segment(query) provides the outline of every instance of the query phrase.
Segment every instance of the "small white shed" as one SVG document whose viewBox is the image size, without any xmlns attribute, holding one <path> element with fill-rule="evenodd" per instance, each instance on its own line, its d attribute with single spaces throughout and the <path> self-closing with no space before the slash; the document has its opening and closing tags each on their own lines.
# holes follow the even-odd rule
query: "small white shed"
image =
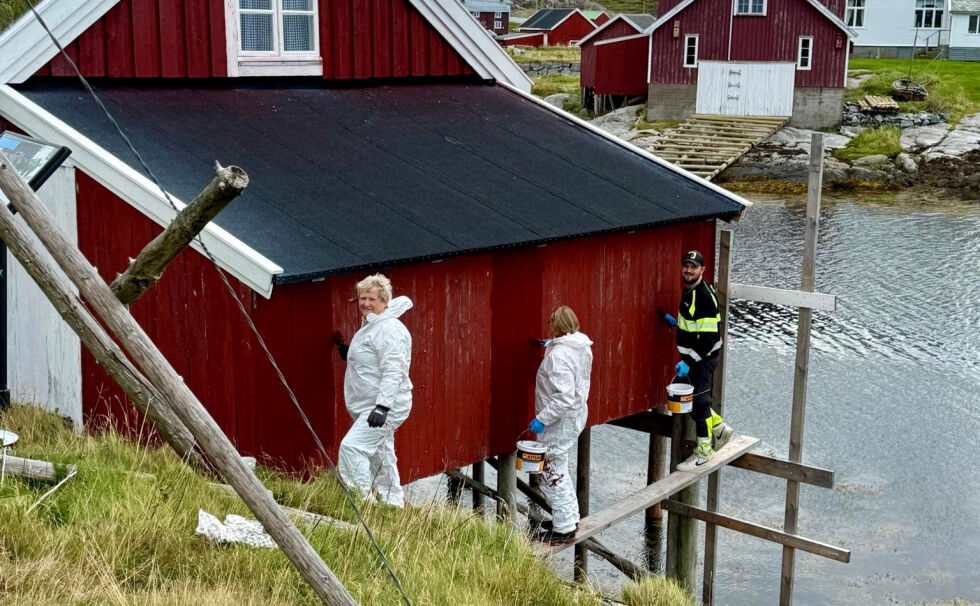
<svg viewBox="0 0 980 606">
<path fill-rule="evenodd" d="M 951 6 L 950 11 L 949 60 L 980 61 L 980 0 L 950 0 Z"/>
</svg>

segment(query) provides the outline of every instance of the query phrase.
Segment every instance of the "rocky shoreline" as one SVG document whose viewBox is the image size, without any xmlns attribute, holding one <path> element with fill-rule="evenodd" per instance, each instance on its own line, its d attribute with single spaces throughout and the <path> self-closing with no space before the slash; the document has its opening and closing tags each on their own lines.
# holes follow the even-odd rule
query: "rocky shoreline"
<svg viewBox="0 0 980 606">
<path fill-rule="evenodd" d="M 954 126 L 946 122 L 948 116 L 923 112 L 916 114 L 864 114 L 855 106 L 845 106 L 842 125 L 836 133 L 824 133 L 825 156 L 824 183 L 830 186 L 847 188 L 894 189 L 921 186 L 980 191 L 980 113 L 967 116 Z M 808 178 L 808 157 L 812 130 L 784 127 L 757 145 L 715 179 L 746 189 L 772 189 L 775 184 L 805 184 Z M 892 124 L 902 130 L 901 141 L 903 152 L 892 158 L 885 155 L 870 155 L 848 162 L 836 158 L 832 151 L 844 147 L 865 128 Z M 651 149 L 661 135 L 661 131 L 645 127 L 643 105 L 634 105 L 616 110 L 590 121 L 596 126 L 644 149 Z M 572 97 L 560 94 L 550 96 L 545 100 L 561 108 Z"/>
</svg>

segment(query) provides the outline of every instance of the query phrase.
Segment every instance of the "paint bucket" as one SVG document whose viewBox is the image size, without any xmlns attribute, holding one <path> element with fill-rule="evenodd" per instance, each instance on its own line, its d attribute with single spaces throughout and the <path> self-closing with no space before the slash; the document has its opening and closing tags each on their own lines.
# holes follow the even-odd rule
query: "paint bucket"
<svg viewBox="0 0 980 606">
<path fill-rule="evenodd" d="M 516 470 L 521 471 L 525 471 L 531 474 L 537 474 L 543 472 L 544 466 L 544 457 L 547 449 L 544 443 L 530 440 L 521 440 L 517 442 Z"/>
<path fill-rule="evenodd" d="M 693 394 L 694 388 L 691 384 L 677 383 L 672 383 L 667 386 L 667 408 L 672 413 L 687 413 L 691 412 L 693 404 Z"/>
<path fill-rule="evenodd" d="M 257 461 L 255 457 L 247 456 L 242 456 L 241 459 L 250 470 L 254 472 L 256 468 Z"/>
</svg>

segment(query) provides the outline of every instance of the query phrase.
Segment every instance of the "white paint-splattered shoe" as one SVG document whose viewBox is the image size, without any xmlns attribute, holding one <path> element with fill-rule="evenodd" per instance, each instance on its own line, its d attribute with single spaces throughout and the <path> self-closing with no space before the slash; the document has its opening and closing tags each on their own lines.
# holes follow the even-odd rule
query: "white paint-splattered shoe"
<svg viewBox="0 0 980 606">
<path fill-rule="evenodd" d="M 728 443 L 734 433 L 731 427 L 724 423 L 723 422 L 720 426 L 713 428 L 713 447 L 714 451 L 719 451 Z"/>
</svg>

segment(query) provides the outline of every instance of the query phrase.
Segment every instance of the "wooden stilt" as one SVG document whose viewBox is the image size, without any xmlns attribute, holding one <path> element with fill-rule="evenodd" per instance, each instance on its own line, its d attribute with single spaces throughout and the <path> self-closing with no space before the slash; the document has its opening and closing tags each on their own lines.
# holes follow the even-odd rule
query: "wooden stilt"
<svg viewBox="0 0 980 606">
<path fill-rule="evenodd" d="M 812 308 L 800 306 L 799 313 L 789 451 L 789 461 L 797 463 L 801 462 L 808 372 Z M 822 133 L 814 133 L 811 142 L 807 214 L 806 219 L 804 255 L 800 290 L 811 293 L 814 289 L 815 259 L 821 200 L 824 146 Z M 794 581 L 795 548 L 785 544 L 783 552 L 779 605 L 791 606 Z M 784 532 L 791 535 L 797 533 L 799 498 L 799 483 L 790 479 L 787 483 Z"/>
<path fill-rule="evenodd" d="M 497 505 L 497 517 L 502 522 L 507 522 L 516 525 L 518 520 L 516 513 L 516 483 L 517 477 L 515 465 L 515 452 L 510 452 L 498 457 L 497 476 L 497 493 L 499 497 Z"/>
<path fill-rule="evenodd" d="M 464 484 L 454 476 L 447 476 L 447 501 L 450 505 L 458 507 L 461 499 L 464 488 Z"/>
<path fill-rule="evenodd" d="M 580 517 L 586 517 L 589 513 L 590 475 L 591 449 L 591 428 L 587 426 L 579 436 L 577 448 L 576 487 Z M 584 584 L 588 573 L 588 557 L 586 548 L 581 545 L 576 545 L 574 555 L 574 581 Z"/>
<path fill-rule="evenodd" d="M 729 308 L 729 292 L 732 234 L 731 230 L 722 230 L 720 234 L 719 257 L 715 283 L 718 307 L 721 318 L 720 335 L 723 345 L 718 354 L 718 365 L 715 372 L 712 393 L 713 406 L 719 415 L 723 415 L 726 355 L 727 343 L 727 327 Z M 717 538 L 715 525 L 709 522 L 705 526 L 705 539 L 702 596 L 702 606 L 711 606 L 713 599 L 713 586 L 716 567 L 716 558 Z M 718 508 L 721 472 L 720 470 L 708 476 L 707 511 L 716 512 Z"/>
<path fill-rule="evenodd" d="M 485 480 L 485 465 L 484 461 L 479 461 L 472 464 L 472 475 L 473 479 L 483 484 Z M 482 510 L 485 505 L 485 497 L 483 493 L 473 490 L 473 510 Z"/>
<path fill-rule="evenodd" d="M 645 519 L 645 546 L 648 569 L 657 574 L 664 574 L 664 561 L 662 555 L 664 540 L 664 531 L 663 510 L 659 502 L 646 510 Z M 651 432 L 649 438 L 648 465 L 647 484 L 653 484 L 665 477 L 666 452 L 666 439 L 662 436 Z"/>
<path fill-rule="evenodd" d="M 667 543 L 666 575 L 675 579 L 689 589 L 694 589 L 697 548 L 697 527 L 694 520 L 671 514 L 668 518 Z M 685 439 L 692 440 L 696 438 L 694 422 L 687 414 L 674 415 L 674 428 L 671 441 L 671 460 L 670 467 L 672 472 L 676 471 L 676 465 L 684 460 L 680 442 Z M 694 483 L 678 493 L 677 501 L 694 506 L 698 506 L 700 493 L 698 483 Z"/>
</svg>

